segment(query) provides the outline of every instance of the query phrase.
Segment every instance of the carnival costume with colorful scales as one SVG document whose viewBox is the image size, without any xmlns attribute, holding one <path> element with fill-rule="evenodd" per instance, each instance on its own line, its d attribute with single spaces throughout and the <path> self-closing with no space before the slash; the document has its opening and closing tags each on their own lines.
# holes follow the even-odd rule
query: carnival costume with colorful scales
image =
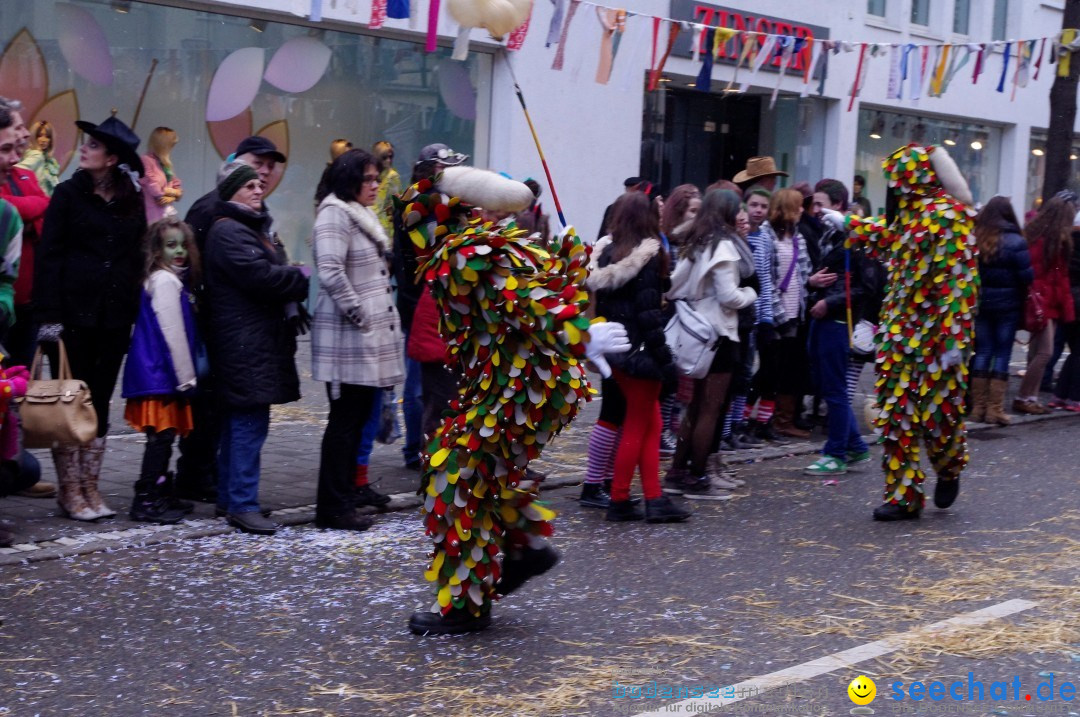
<svg viewBox="0 0 1080 717">
<path fill-rule="evenodd" d="M 917 513 L 924 505 L 923 474 L 920 465 L 920 441 L 925 441 L 930 461 L 940 481 L 958 480 L 968 458 L 963 418 L 967 379 L 967 356 L 972 343 L 978 281 L 971 195 L 961 174 L 942 146 L 923 147 L 912 144 L 896 151 L 882 163 L 891 193 L 895 191 L 897 208 L 890 224 L 883 218 L 849 218 L 850 245 L 865 245 L 872 255 L 887 263 L 889 283 L 877 337 L 877 429 L 884 437 L 885 505 L 899 506 L 909 513 Z"/>
<path fill-rule="evenodd" d="M 425 449 L 422 483 L 426 533 L 434 540 L 434 553 L 425 577 L 435 584 L 437 596 L 431 611 L 445 615 L 459 609 L 480 617 L 488 612 L 500 578 L 500 551 L 511 555 L 551 534 L 554 513 L 538 501 L 538 485 L 526 478 L 525 468 L 572 419 L 590 391 L 583 363 L 589 327 L 586 292 L 582 289 L 589 254 L 572 230 L 546 247 L 535 244 L 525 231 L 484 222 L 464 199 L 479 203 L 469 192 L 469 182 L 495 183 L 499 191 L 522 195 L 507 202 L 505 196 L 483 201 L 489 210 L 498 202 L 508 209 L 518 200 L 525 207 L 533 197 L 526 186 L 474 168 L 447 168 L 444 174 L 411 187 L 400 199 L 405 226 L 416 249 L 422 275 L 441 311 L 440 329 L 455 363 L 463 373 L 458 392 L 433 439 Z"/>
</svg>

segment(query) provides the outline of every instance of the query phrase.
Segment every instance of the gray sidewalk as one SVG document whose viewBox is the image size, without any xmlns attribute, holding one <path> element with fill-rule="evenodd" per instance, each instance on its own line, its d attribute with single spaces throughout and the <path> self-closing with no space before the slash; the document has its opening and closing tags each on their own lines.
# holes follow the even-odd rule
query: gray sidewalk
<svg viewBox="0 0 1080 717">
<path fill-rule="evenodd" d="M 223 520 L 213 518 L 213 505 L 199 503 L 189 522 L 162 530 L 126 519 L 143 451 L 144 439 L 123 422 L 123 401 L 117 392 L 112 401 L 110 432 L 100 487 L 111 507 L 119 512 L 116 518 L 93 523 L 77 522 L 60 516 L 55 499 L 36 499 L 12 496 L 0 500 L 0 521 L 16 533 L 17 549 L 0 548 L 0 563 L 54 552 L 88 552 L 112 541 L 133 542 L 218 533 L 230 530 Z M 320 443 L 328 409 L 323 384 L 312 381 L 310 373 L 310 343 L 302 341 L 297 357 L 304 397 L 297 403 L 274 407 L 269 437 L 262 454 L 261 502 L 264 508 L 275 511 L 275 518 L 284 523 L 301 523 L 311 520 L 316 488 Z M 578 484 L 584 477 L 588 434 L 599 413 L 599 399 L 586 405 L 575 422 L 551 444 L 534 467 L 548 474 L 547 488 Z M 404 468 L 401 440 L 391 445 L 376 444 L 368 470 L 375 489 L 396 496 L 389 509 L 413 508 L 419 504 L 414 495 L 418 485 L 418 474 Z M 810 441 L 786 443 L 724 456 L 725 463 L 751 462 L 817 452 L 824 441 L 824 429 L 817 426 Z M 873 370 L 869 365 L 863 372 L 855 403 L 857 419 L 866 428 L 862 407 L 873 386 Z M 1078 415 L 1057 411 L 1045 416 L 1014 416 L 1015 424 L 1069 418 Z M 56 481 L 49 451 L 34 451 L 42 465 L 44 481 Z M 1018 344 L 1013 363 L 1014 374 L 1024 366 L 1022 348 Z M 994 427 L 971 423 L 970 430 L 977 431 Z M 1014 392 L 1020 381 L 1014 379 L 1009 387 Z"/>
</svg>

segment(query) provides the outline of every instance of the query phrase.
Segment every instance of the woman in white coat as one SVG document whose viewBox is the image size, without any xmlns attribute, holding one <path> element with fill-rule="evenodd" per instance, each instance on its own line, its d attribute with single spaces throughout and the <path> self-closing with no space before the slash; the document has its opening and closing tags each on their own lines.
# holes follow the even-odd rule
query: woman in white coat
<svg viewBox="0 0 1080 717">
<path fill-rule="evenodd" d="M 352 149 L 339 156 L 329 168 L 329 194 L 321 201 L 314 227 L 313 251 L 318 273 L 319 289 L 312 327 L 313 379 L 326 382 L 331 407 L 322 443 L 315 525 L 321 528 L 363 530 L 371 526 L 371 520 L 354 512 L 358 501 L 371 504 L 370 487 L 354 485 L 358 447 L 378 391 L 404 381 L 403 333 L 390 286 L 388 262 L 390 243 L 372 207 L 375 202 L 379 184 L 379 168 L 374 158 L 364 150 Z"/>
<path fill-rule="evenodd" d="M 737 361 L 738 325 L 738 310 L 751 305 L 757 298 L 757 292 L 751 287 L 740 288 L 740 263 L 752 272 L 752 252 L 736 231 L 737 216 L 741 207 L 740 199 L 733 191 L 713 190 L 707 193 L 696 217 L 684 237 L 680 260 L 671 278 L 672 286 L 667 296 L 672 300 L 684 300 L 711 323 L 719 337 L 718 348 L 709 372 L 705 378 L 695 380 L 692 401 L 681 425 L 673 465 L 665 481 L 665 490 L 670 493 L 682 493 L 689 499 L 724 500 L 730 495 L 713 484 L 706 472 L 708 457 L 713 447 L 717 421 L 723 414 L 727 393 Z"/>
</svg>

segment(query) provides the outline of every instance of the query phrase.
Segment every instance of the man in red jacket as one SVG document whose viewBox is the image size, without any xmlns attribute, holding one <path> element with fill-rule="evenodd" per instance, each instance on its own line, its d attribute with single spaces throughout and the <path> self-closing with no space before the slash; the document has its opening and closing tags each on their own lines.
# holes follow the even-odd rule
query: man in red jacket
<svg viewBox="0 0 1080 717">
<path fill-rule="evenodd" d="M 14 206 L 23 223 L 22 245 L 17 276 L 14 282 L 14 316 L 0 316 L 0 333 L 6 355 L 5 364 L 30 366 L 33 353 L 37 326 L 33 323 L 30 299 L 34 265 L 34 247 L 39 239 L 45 212 L 50 199 L 41 189 L 34 173 L 16 166 L 28 146 L 28 141 L 18 129 L 25 125 L 20 113 L 22 105 L 0 98 L 0 114 L 7 114 L 11 121 L 9 126 L 1 130 L 0 147 L 0 197 Z M 39 482 L 18 494 L 27 496 L 47 498 L 55 496 L 55 484 Z"/>
</svg>

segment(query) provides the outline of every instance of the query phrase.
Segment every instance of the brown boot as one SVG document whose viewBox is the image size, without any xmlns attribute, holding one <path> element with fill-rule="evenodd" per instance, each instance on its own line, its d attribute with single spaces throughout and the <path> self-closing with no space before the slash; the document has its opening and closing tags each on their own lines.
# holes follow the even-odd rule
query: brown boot
<svg viewBox="0 0 1080 717">
<path fill-rule="evenodd" d="M 1000 426 L 1008 426 L 1011 422 L 1011 417 L 1004 412 L 1005 398 L 1008 385 L 1008 379 L 995 376 L 990 379 L 989 384 L 989 394 L 986 409 L 986 422 L 996 424 Z"/>
<path fill-rule="evenodd" d="M 79 477 L 81 473 L 80 452 L 82 447 L 77 444 L 56 445 L 52 450 L 53 457 L 58 479 L 58 505 L 66 516 L 76 520 L 87 521 L 95 520 L 98 516 L 88 505 L 83 493 Z"/>
<path fill-rule="evenodd" d="M 116 516 L 116 511 L 112 510 L 104 501 L 98 490 L 98 481 L 103 462 L 106 437 L 98 437 L 81 448 L 81 469 L 80 479 L 83 493 L 90 508 L 94 513 L 96 518 L 110 518 Z"/>
<path fill-rule="evenodd" d="M 1019 398 L 1015 398 L 1012 407 L 1014 412 L 1031 415 L 1045 415 L 1051 411 L 1036 400 L 1026 400 Z"/>
<path fill-rule="evenodd" d="M 776 433 L 789 437 L 803 439 L 809 439 L 811 435 L 809 431 L 801 429 L 794 425 L 796 398 L 792 395 L 778 395 L 776 399 L 776 406 L 773 418 L 773 427 Z"/>
<path fill-rule="evenodd" d="M 976 375 L 973 371 L 970 390 L 972 403 L 972 408 L 968 418 L 971 422 L 984 422 L 987 418 L 990 384 L 989 376 L 981 373 Z"/>
</svg>

